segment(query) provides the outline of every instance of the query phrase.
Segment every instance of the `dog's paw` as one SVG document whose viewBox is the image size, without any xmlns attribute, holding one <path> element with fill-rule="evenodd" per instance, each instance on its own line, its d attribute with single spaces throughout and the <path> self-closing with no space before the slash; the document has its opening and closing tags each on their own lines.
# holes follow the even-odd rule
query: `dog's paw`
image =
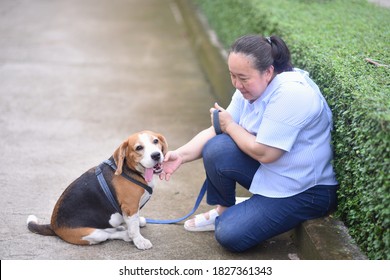
<svg viewBox="0 0 390 280">
<path fill-rule="evenodd" d="M 152 244 L 149 240 L 144 238 L 144 237 L 141 236 L 136 238 L 133 241 L 136 247 L 141 250 L 146 250 L 152 248 Z"/>
</svg>

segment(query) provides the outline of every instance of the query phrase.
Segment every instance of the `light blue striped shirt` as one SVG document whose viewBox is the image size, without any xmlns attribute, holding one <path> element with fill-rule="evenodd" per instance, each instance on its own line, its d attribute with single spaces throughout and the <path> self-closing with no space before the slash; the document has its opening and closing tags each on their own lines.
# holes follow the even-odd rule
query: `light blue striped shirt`
<svg viewBox="0 0 390 280">
<path fill-rule="evenodd" d="M 244 99 L 237 89 L 227 110 L 236 122 L 256 137 L 256 142 L 281 149 L 285 151 L 281 158 L 272 163 L 262 163 L 254 176 L 250 189 L 251 193 L 272 197 L 288 197 L 302 192 L 316 185 L 338 185 L 331 163 L 333 155 L 331 144 L 332 114 L 317 85 L 309 78 L 308 73 L 296 68 L 293 72 L 286 72 L 279 74 L 274 78 L 260 98 L 251 103 Z"/>
</svg>

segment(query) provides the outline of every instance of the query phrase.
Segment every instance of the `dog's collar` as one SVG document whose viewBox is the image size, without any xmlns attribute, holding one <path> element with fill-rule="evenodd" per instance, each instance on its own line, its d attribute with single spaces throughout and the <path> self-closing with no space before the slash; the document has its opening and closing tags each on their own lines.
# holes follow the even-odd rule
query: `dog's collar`
<svg viewBox="0 0 390 280">
<path fill-rule="evenodd" d="M 151 195 L 152 195 L 153 191 L 153 189 L 149 186 L 148 185 L 133 178 L 124 172 L 123 173 L 122 171 L 121 176 L 134 183 L 143 188 Z M 115 172 L 117 169 L 117 167 L 114 161 L 111 156 L 111 158 L 104 161 L 103 162 L 103 163 L 109 165 Z M 140 173 L 133 171 L 140 176 L 142 175 L 138 174 Z M 131 169 L 130 171 L 132 171 Z"/>
</svg>

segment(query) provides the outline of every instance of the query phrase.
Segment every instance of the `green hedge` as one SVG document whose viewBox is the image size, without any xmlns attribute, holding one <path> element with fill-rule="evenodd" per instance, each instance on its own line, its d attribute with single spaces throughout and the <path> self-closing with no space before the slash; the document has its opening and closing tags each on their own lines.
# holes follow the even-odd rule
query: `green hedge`
<svg viewBox="0 0 390 280">
<path fill-rule="evenodd" d="M 390 40 L 390 9 L 381 8 L 362 0 L 234 0 L 195 0 L 208 19 L 210 24 L 226 48 L 239 36 L 250 33 L 255 33 L 267 35 L 276 34 L 282 37 L 291 49 L 294 66 L 307 70 L 320 87 L 333 111 L 334 121 L 333 143 L 335 151 L 335 159 L 334 163 L 340 185 L 337 216 L 348 226 L 351 236 L 370 259 L 390 259 L 390 180 L 389 176 L 390 164 L 390 114 L 389 67 L 377 67 L 366 62 L 367 57 L 386 65 L 390 64 L 389 52 Z"/>
</svg>

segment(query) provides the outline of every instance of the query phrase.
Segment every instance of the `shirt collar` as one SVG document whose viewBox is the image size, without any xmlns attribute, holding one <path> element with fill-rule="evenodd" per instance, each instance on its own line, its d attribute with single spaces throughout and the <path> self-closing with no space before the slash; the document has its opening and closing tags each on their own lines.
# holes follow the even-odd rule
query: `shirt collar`
<svg viewBox="0 0 390 280">
<path fill-rule="evenodd" d="M 267 103 L 267 102 L 272 95 L 272 94 L 279 86 L 282 82 L 282 81 L 280 78 L 280 74 L 278 75 L 276 75 L 267 87 L 263 93 L 256 101 L 251 104 L 248 102 L 251 105 L 249 106 L 253 106 L 255 112 L 258 113 L 262 107 L 262 103 Z"/>
<path fill-rule="evenodd" d="M 279 74 L 275 76 L 261 96 L 255 101 L 251 104 L 247 99 L 246 101 L 249 107 L 252 107 L 257 114 L 260 110 L 263 102 L 267 102 L 279 86 L 285 82 L 287 82 L 291 81 L 305 83 L 305 77 L 303 76 L 307 75 L 308 77 L 308 72 L 305 71 L 294 67 L 294 71 L 284 72 Z"/>
</svg>

